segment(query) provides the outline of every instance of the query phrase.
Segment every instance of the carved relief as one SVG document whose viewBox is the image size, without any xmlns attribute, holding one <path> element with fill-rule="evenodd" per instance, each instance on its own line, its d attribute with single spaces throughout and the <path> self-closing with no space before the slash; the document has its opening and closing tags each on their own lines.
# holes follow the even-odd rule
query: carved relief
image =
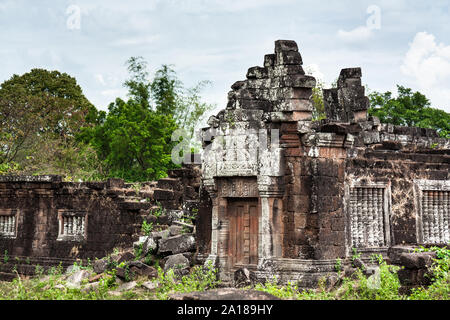
<svg viewBox="0 0 450 320">
<path fill-rule="evenodd" d="M 244 179 L 234 178 L 232 179 L 218 179 L 218 185 L 219 195 L 222 197 L 237 197 L 241 198 L 252 197 L 257 197 L 259 196 L 257 184 L 255 179 Z"/>
</svg>

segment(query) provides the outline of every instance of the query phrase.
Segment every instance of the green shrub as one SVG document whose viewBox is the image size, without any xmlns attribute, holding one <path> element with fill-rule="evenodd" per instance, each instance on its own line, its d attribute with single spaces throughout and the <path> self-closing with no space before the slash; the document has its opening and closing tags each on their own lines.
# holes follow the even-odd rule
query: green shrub
<svg viewBox="0 0 450 320">
<path fill-rule="evenodd" d="M 217 278 L 217 270 L 210 264 L 204 267 L 196 266 L 191 270 L 190 274 L 182 277 L 181 280 L 178 280 L 173 270 L 169 269 L 166 273 L 158 266 L 158 277 L 159 287 L 156 293 L 156 298 L 164 300 L 168 298 L 169 294 L 176 293 L 184 293 L 196 291 L 204 291 L 210 289 L 216 288 L 220 282 Z"/>
<path fill-rule="evenodd" d="M 450 258 L 450 251 L 447 247 L 439 248 L 440 247 L 424 248 L 423 247 L 418 250 L 419 252 L 432 251 L 436 252 L 436 257 L 431 268 L 431 276 L 432 283 L 428 288 L 422 287 L 414 289 L 408 299 L 417 300 L 449 300 L 450 296 L 450 276 L 449 272 Z"/>
</svg>

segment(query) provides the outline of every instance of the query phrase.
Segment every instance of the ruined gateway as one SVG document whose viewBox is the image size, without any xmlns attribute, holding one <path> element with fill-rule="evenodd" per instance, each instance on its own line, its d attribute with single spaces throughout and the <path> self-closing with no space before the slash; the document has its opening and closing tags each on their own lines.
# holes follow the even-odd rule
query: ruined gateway
<svg viewBox="0 0 450 320">
<path fill-rule="evenodd" d="M 284 281 L 293 280 L 306 286 L 316 282 L 318 278 L 335 271 L 336 260 L 350 258 L 354 248 L 365 257 L 377 252 L 394 261 L 403 244 L 448 244 L 450 240 L 450 205 L 449 154 L 450 140 L 440 139 L 434 130 L 395 126 L 381 123 L 377 118 L 368 116 L 369 100 L 361 83 L 361 68 L 343 69 L 338 77 L 337 88 L 323 90 L 327 120 L 312 122 L 312 90 L 316 83 L 314 78 L 305 74 L 302 68 L 302 59 L 295 41 L 275 41 L 275 53 L 266 55 L 263 67 L 253 67 L 248 70 L 245 81 L 233 83 L 226 109 L 208 120 L 209 127 L 203 130 L 203 144 L 206 151 L 202 163 L 202 182 L 212 201 L 211 247 L 207 259 L 215 262 L 220 269 L 222 279 L 231 280 L 236 269 L 244 266 L 253 271 L 258 278 L 270 278 L 275 274 Z"/>
<path fill-rule="evenodd" d="M 60 177 L 0 177 L 0 254 L 7 250 L 12 256 L 31 257 L 34 263 L 50 263 L 63 260 L 68 264 L 75 259 L 100 258 L 117 246 L 130 247 L 138 236 L 142 222 L 157 201 L 171 211 L 197 209 L 195 263 L 212 262 L 220 271 L 220 278 L 226 282 L 232 282 L 236 270 L 245 267 L 260 279 L 269 279 L 276 275 L 281 282 L 294 281 L 305 287 L 314 286 L 320 277 L 334 275 L 337 259 L 348 265 L 355 249 L 367 262 L 373 253 L 378 253 L 395 263 L 399 253 L 418 245 L 444 245 L 450 243 L 450 140 L 440 138 L 435 130 L 381 124 L 378 119 L 368 115 L 369 101 L 361 84 L 361 70 L 357 68 L 343 69 L 338 77 L 337 88 L 323 90 L 327 120 L 313 121 L 312 91 L 317 81 L 302 70 L 302 58 L 294 41 L 280 40 L 275 42 L 275 53 L 264 56 L 264 66 L 249 68 L 246 80 L 233 83 L 226 109 L 211 117 L 201 134 L 203 146 L 201 169 L 194 165 L 172 171 L 169 177 L 147 185 L 147 191 L 136 191 L 116 178 L 103 182 L 63 183 Z M 68 220 L 71 230 L 64 230 Z M 72 229 L 81 231 L 69 234 Z"/>
</svg>

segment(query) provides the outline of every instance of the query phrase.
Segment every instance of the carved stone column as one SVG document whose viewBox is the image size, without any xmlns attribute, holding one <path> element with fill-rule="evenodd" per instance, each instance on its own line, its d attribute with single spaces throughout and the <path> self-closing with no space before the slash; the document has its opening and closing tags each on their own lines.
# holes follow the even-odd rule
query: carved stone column
<svg viewBox="0 0 450 320">
<path fill-rule="evenodd" d="M 270 185 L 259 185 L 260 200 L 261 206 L 261 214 L 259 224 L 259 248 L 258 252 L 259 262 L 260 266 L 264 261 L 281 255 L 281 249 L 280 245 L 281 241 L 279 238 L 281 232 L 280 228 L 281 224 L 280 206 L 282 202 L 283 190 L 274 190 L 274 184 Z"/>
<path fill-rule="evenodd" d="M 211 229 L 211 248 L 210 253 L 208 257 L 205 262 L 205 264 L 212 263 L 213 267 L 217 267 L 218 255 L 218 243 L 219 235 L 218 237 L 219 217 L 218 212 L 219 204 L 219 200 L 217 196 L 217 193 L 215 189 L 215 185 L 204 185 L 209 194 L 212 202 L 211 223 L 212 228 Z"/>
</svg>

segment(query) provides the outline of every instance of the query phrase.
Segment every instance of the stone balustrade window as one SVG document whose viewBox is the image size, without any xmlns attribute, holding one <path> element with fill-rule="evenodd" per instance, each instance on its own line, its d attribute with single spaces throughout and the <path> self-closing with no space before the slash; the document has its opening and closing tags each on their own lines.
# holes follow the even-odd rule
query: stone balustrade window
<svg viewBox="0 0 450 320">
<path fill-rule="evenodd" d="M 86 230 L 86 217 L 85 213 L 75 212 L 61 211 L 60 209 L 59 216 L 59 231 L 58 240 L 71 240 L 80 241 L 85 238 Z"/>
<path fill-rule="evenodd" d="M 416 203 L 418 210 L 418 217 L 417 224 L 419 242 L 425 244 L 446 244 L 450 243 L 450 181 L 422 181 L 416 181 L 416 199 L 419 201 Z"/>
<path fill-rule="evenodd" d="M 16 218 L 15 214 L 10 214 L 6 215 L 0 215 L 0 236 L 9 237 L 15 237 L 16 235 Z"/>
<path fill-rule="evenodd" d="M 370 184 L 366 185 L 355 185 L 349 188 L 348 201 L 348 211 L 350 230 L 350 247 L 362 249 L 366 248 L 378 248 L 388 246 L 389 240 L 389 204 L 388 199 L 389 195 L 389 191 L 385 185 L 379 184 L 374 185 Z"/>
</svg>

